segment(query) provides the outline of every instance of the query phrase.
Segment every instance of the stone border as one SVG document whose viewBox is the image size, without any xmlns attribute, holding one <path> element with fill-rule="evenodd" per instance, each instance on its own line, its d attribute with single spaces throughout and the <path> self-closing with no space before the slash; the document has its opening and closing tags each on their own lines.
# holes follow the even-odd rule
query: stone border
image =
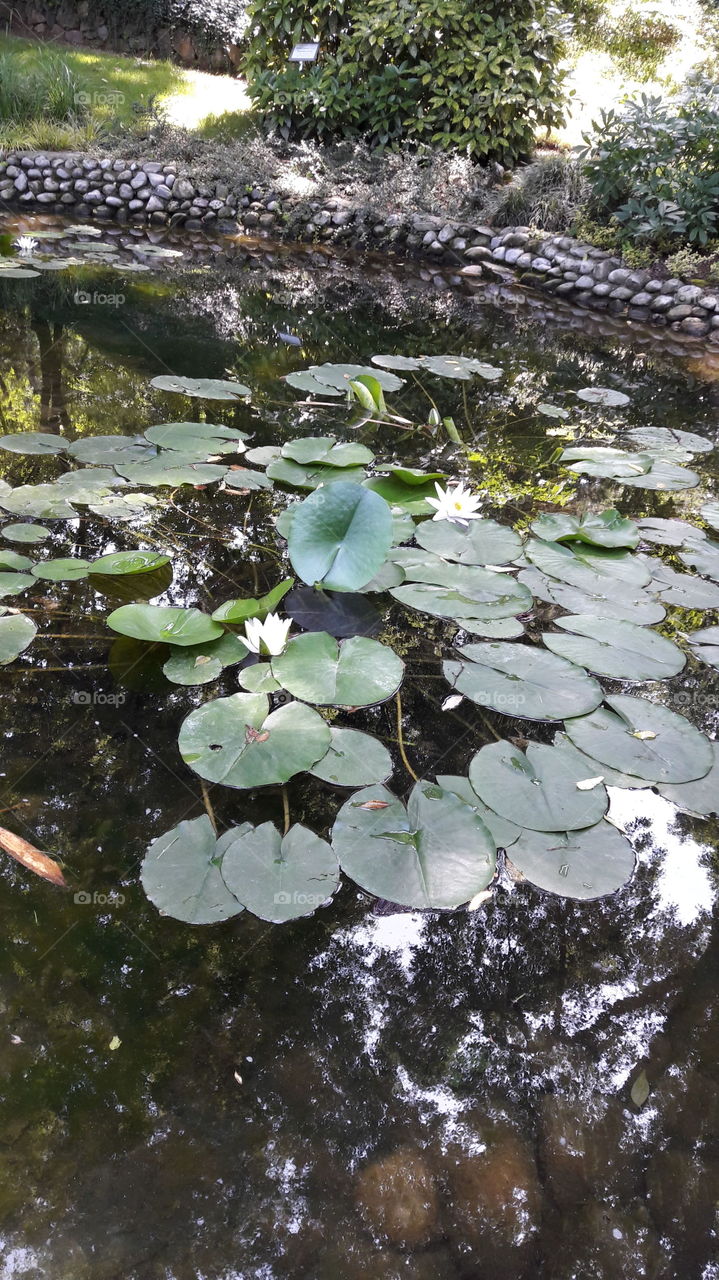
<svg viewBox="0 0 719 1280">
<path fill-rule="evenodd" d="M 364 249 L 377 248 L 427 258 L 457 275 L 470 287 L 492 281 L 518 278 L 519 283 L 582 307 L 719 343 L 719 294 L 676 278 L 656 279 L 649 270 L 633 270 L 607 252 L 565 235 L 544 236 L 526 227 L 498 229 L 452 222 L 425 214 L 383 216 L 375 210 L 354 208 L 349 201 L 336 197 L 323 201 L 287 200 L 276 193 L 219 182 L 207 186 L 178 171 L 178 164 L 13 151 L 0 158 L 0 207 L 114 222 L 188 228 L 192 231 L 246 232 L 251 235 Z"/>
</svg>

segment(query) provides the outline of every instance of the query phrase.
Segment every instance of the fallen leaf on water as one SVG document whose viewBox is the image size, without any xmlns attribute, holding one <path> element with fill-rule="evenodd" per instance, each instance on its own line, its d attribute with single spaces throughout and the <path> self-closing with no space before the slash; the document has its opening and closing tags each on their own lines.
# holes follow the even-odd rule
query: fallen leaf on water
<svg viewBox="0 0 719 1280">
<path fill-rule="evenodd" d="M 463 700 L 463 696 L 458 694 L 449 694 L 444 700 L 441 705 L 441 709 L 445 711 L 453 709 L 459 705 Z"/>
<path fill-rule="evenodd" d="M 474 911 L 485 902 L 490 899 L 493 895 L 491 890 L 487 889 L 478 893 L 472 898 L 467 907 L 467 911 L 470 912 Z"/>
<path fill-rule="evenodd" d="M 242 1078 L 239 1072 L 235 1071 L 234 1073 L 234 1077 L 235 1081 L 239 1084 L 242 1084 L 243 1082 Z"/>
<path fill-rule="evenodd" d="M 646 1073 L 643 1069 L 635 1079 L 632 1085 L 630 1095 L 631 1099 L 635 1106 L 641 1108 L 648 1099 L 650 1092 L 650 1085 Z"/>
<path fill-rule="evenodd" d="M 254 742 L 261 743 L 267 741 L 270 736 L 270 731 L 259 732 L 251 726 L 247 726 L 245 737 L 247 743 Z"/>
<path fill-rule="evenodd" d="M 389 807 L 389 802 L 385 802 L 380 800 L 372 800 L 360 805 L 359 807 L 364 810 L 380 810 Z"/>
<path fill-rule="evenodd" d="M 634 732 L 629 736 L 633 736 L 636 739 L 643 741 L 644 740 L 651 740 L 656 738 L 656 733 L 648 730 L 639 730 Z"/>
<path fill-rule="evenodd" d="M 108 1047 L 111 1051 L 115 1051 L 120 1047 L 122 1042 L 118 1036 L 114 1036 L 110 1042 Z"/>
<path fill-rule="evenodd" d="M 59 887 L 67 888 L 62 872 L 58 863 L 20 837 L 0 826 L 0 847 L 21 864 L 42 878 L 47 880 Z"/>
<path fill-rule="evenodd" d="M 604 781 L 603 775 L 576 782 L 576 788 L 583 791 L 593 789 Z"/>
</svg>

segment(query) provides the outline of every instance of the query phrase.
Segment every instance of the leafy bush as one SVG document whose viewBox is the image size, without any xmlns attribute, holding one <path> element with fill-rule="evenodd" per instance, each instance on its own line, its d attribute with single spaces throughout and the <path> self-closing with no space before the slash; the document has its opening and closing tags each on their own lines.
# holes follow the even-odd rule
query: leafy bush
<svg viewBox="0 0 719 1280">
<path fill-rule="evenodd" d="M 516 173 L 512 182 L 501 189 L 490 202 L 487 216 L 495 226 L 530 225 L 549 231 L 566 230 L 587 196 L 586 180 L 577 161 L 560 153 L 542 156 Z"/>
<path fill-rule="evenodd" d="M 669 51 L 680 42 L 682 34 L 680 29 L 664 17 L 656 13 L 629 8 L 610 23 L 603 24 L 602 31 L 605 37 L 605 48 L 625 75 L 641 80 L 653 79 Z"/>
<path fill-rule="evenodd" d="M 719 84 L 697 76 L 673 96 L 667 98 L 642 96 L 639 100 L 626 103 L 622 111 L 602 112 L 600 121 L 593 123 L 593 133 L 584 137 L 585 146 L 578 151 L 592 190 L 593 208 L 617 220 L 631 239 L 650 241 L 686 240 L 703 245 L 716 234 L 719 216 Z"/>
<path fill-rule="evenodd" d="M 440 149 L 460 149 L 475 157 L 495 156 L 512 163 L 532 150 L 537 126 L 555 126 L 562 121 L 561 88 L 565 72 L 558 65 L 569 24 L 550 0 L 489 0 L 480 7 L 466 0 L 422 0 L 410 7 L 401 0 L 341 0 L 330 6 L 322 0 L 251 0 L 248 11 L 251 33 L 247 70 L 250 93 L 267 127 L 285 137 L 367 137 L 378 146 L 392 146 L 406 139 Z M 303 72 L 287 62 L 292 45 L 298 40 L 320 40 L 320 61 Z"/>
</svg>

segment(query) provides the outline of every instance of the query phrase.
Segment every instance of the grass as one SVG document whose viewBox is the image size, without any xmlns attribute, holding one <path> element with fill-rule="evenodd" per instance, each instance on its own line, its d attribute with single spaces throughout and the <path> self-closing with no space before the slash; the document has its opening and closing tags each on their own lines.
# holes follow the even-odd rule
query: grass
<svg viewBox="0 0 719 1280">
<path fill-rule="evenodd" d="M 249 104 L 242 81 L 182 68 L 167 61 L 142 59 L 66 46 L 49 45 L 4 35 L 0 37 L 0 145 L 58 150 L 87 148 L 109 133 L 137 132 L 150 113 L 160 114 L 172 124 L 188 129 L 226 132 L 230 126 L 241 129 Z"/>
</svg>

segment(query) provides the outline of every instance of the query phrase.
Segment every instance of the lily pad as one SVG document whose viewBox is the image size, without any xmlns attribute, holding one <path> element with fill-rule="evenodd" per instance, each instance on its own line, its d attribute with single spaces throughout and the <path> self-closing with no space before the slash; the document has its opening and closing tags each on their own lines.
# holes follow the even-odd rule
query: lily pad
<svg viewBox="0 0 719 1280">
<path fill-rule="evenodd" d="M 391 649 L 375 640 L 356 636 L 339 642 L 327 633 L 311 632 L 290 640 L 283 653 L 271 660 L 273 674 L 283 688 L 297 698 L 320 705 L 367 706 L 383 701 L 392 696 L 400 686 L 404 672 L 404 664 Z"/>
<path fill-rule="evenodd" d="M 8 549 L 4 550 L 0 549 L 0 570 L 20 571 L 31 570 L 34 562 L 29 557 L 22 555 L 15 551 Z"/>
<path fill-rule="evenodd" d="M 183 394 L 188 396 L 213 400 L 234 401 L 242 400 L 251 395 L 251 389 L 236 381 L 207 378 L 194 378 L 169 375 L 159 375 L 152 379 L 150 385 L 159 390 Z"/>
<path fill-rule="evenodd" d="M 37 633 L 37 628 L 34 622 L 21 614 L 0 617 L 0 665 L 7 665 L 16 659 L 22 652 L 28 648 Z"/>
<path fill-rule="evenodd" d="M 401 480 L 395 473 L 385 476 L 374 476 L 364 481 L 364 487 L 381 496 L 386 502 L 410 515 L 430 515 L 434 510 L 428 502 L 426 498 L 436 498 L 435 482 L 431 479 L 426 479 L 420 483 L 416 479 L 411 483 Z"/>
<path fill-rule="evenodd" d="M 46 541 L 51 535 L 50 531 L 42 526 L 29 523 L 7 524 L 1 531 L 4 539 L 23 544 L 35 545 Z"/>
<path fill-rule="evenodd" d="M 604 820 L 588 829 L 566 833 L 544 833 L 526 830 L 512 847 L 509 856 L 513 864 L 527 880 L 542 889 L 561 896 L 581 900 L 590 900 L 614 893 L 630 880 L 635 868 L 635 857 L 631 844 L 612 824 Z"/>
<path fill-rule="evenodd" d="M 117 609 L 107 617 L 107 625 L 117 633 L 150 642 L 160 642 L 183 646 L 203 644 L 218 638 L 223 634 L 223 627 L 199 610 L 143 604 L 128 604 Z"/>
<path fill-rule="evenodd" d="M 33 567 L 32 572 L 34 578 L 51 581 L 76 581 L 87 577 L 91 567 L 90 561 L 80 558 L 60 558 L 45 561 Z"/>
<path fill-rule="evenodd" d="M 386 501 L 358 485 L 339 483 L 316 491 L 295 507 L 288 537 L 288 549 L 291 562 L 299 577 L 309 585 L 321 584 L 326 589 L 352 591 L 362 587 L 371 579 L 387 558 L 392 539 L 392 516 Z"/>
<path fill-rule="evenodd" d="M 602 689 L 582 668 L 558 656 L 525 644 L 495 642 L 468 645 L 457 650 L 460 659 L 443 662 L 443 672 L 452 687 L 478 704 L 508 715 L 531 720 L 558 720 L 570 716 L 580 716 L 598 707 L 602 699 Z"/>
<path fill-rule="evenodd" d="M 426 371 L 439 376 L 468 381 L 475 374 L 487 380 L 494 380 L 502 375 L 503 370 L 472 357 L 448 355 L 436 356 L 423 355 L 416 357 L 407 357 L 383 354 L 372 357 L 372 363 L 386 369 Z"/>
<path fill-rule="evenodd" d="M 321 486 L 339 482 L 360 484 L 366 477 L 366 472 L 360 467 L 342 467 L 336 468 L 315 463 L 304 465 L 282 456 L 267 465 L 266 475 L 272 480 L 288 486 L 312 490 Z"/>
<path fill-rule="evenodd" d="M 679 783 L 692 781 L 705 776 L 714 763 L 712 745 L 706 737 L 683 717 L 659 704 L 625 695 L 605 698 L 608 705 L 579 718 L 569 719 L 565 722 L 565 731 L 573 743 L 587 755 L 614 768 L 653 782 Z"/>
<path fill-rule="evenodd" d="M 619 679 L 638 680 L 661 680 L 677 674 L 685 666 L 685 655 L 668 639 L 645 627 L 619 619 L 598 617 L 590 614 L 580 614 L 557 619 L 557 625 L 575 634 L 568 636 L 551 633 L 544 633 L 543 641 L 552 652 L 596 673 Z"/>
<path fill-rule="evenodd" d="M 296 774 L 311 769 L 326 753 L 331 742 L 330 728 L 318 713 L 302 703 L 291 702 L 268 714 L 269 702 L 265 694 L 237 693 L 207 703 L 190 713 L 181 727 L 178 743 L 182 759 L 202 778 L 236 788 L 252 788 L 285 782 Z"/>
<path fill-rule="evenodd" d="M 680 491 L 696 487 L 700 481 L 699 475 L 693 471 L 662 459 L 657 459 L 648 473 L 632 477 L 623 475 L 619 481 L 624 485 L 658 491 Z"/>
<path fill-rule="evenodd" d="M 36 579 L 29 574 L 20 573 L 14 572 L 0 572 L 0 598 L 16 595 L 21 593 L 29 587 L 36 585 Z"/>
<path fill-rule="evenodd" d="M 701 508 L 700 513 L 701 517 L 714 529 L 719 530 L 719 501 L 715 501 L 704 504 Z"/>
<path fill-rule="evenodd" d="M 616 586 L 606 581 L 600 594 L 596 592 L 591 594 L 558 579 L 552 578 L 535 568 L 521 571 L 518 576 L 520 582 L 527 586 L 535 598 L 558 605 L 573 614 L 585 613 L 610 618 L 618 618 L 641 625 L 650 625 L 661 621 L 667 615 L 664 607 L 645 590 L 640 588 L 633 588 L 631 592 L 617 592 Z"/>
<path fill-rule="evenodd" d="M 253 693 L 260 693 L 265 694 L 277 692 L 282 688 L 273 676 L 270 663 L 258 661 L 242 668 L 238 673 L 238 682 L 243 690 Z"/>
<path fill-rule="evenodd" d="M 713 758 L 712 767 L 704 777 L 696 780 L 678 784 L 660 783 L 658 787 L 659 793 L 683 811 L 698 817 L 719 817 L 719 745 L 712 742 Z"/>
<path fill-rule="evenodd" d="M 543 514 L 532 523 L 531 528 L 536 537 L 546 541 L 558 541 L 575 540 L 606 548 L 636 548 L 641 537 L 637 526 L 633 521 L 623 518 L 616 509 L 611 508 L 598 513 L 585 513 L 579 518 L 563 513 Z"/>
<path fill-rule="evenodd" d="M 100 557 L 92 562 L 92 572 L 107 575 L 132 575 L 155 571 L 170 563 L 169 556 L 148 551 L 137 550 L 113 553 Z"/>
<path fill-rule="evenodd" d="M 119 435 L 101 435 L 81 438 L 69 445 L 67 453 L 78 462 L 110 468 L 150 460 L 157 457 L 157 449 L 151 445 L 142 437 L 126 437 Z"/>
<path fill-rule="evenodd" d="M 426 781 L 419 781 L 412 790 L 407 808 L 384 786 L 372 786 L 355 793 L 340 810 L 332 830 L 332 843 L 343 870 L 365 890 L 389 901 L 413 908 L 456 909 L 487 887 L 496 871 L 496 848 L 492 836 L 474 808 L 464 803 L 458 795 Z"/>
<path fill-rule="evenodd" d="M 472 787 L 482 801 L 506 819 L 517 822 L 524 828 L 541 831 L 572 831 L 593 825 L 604 817 L 608 806 L 607 790 L 600 784 L 589 790 L 581 790 L 577 784 L 586 778 L 571 755 L 567 756 L 561 747 L 530 743 L 524 753 L 505 740 L 482 747 L 473 758 L 469 767 L 469 779 Z"/>
<path fill-rule="evenodd" d="M 637 524 L 643 540 L 661 545 L 673 547 L 681 546 L 688 538 L 699 539 L 706 537 L 706 533 L 685 521 L 679 519 L 647 518 L 638 520 Z"/>
<path fill-rule="evenodd" d="M 196 485 L 205 485 L 217 482 L 225 478 L 229 472 L 226 466 L 195 462 L 181 462 L 182 455 L 170 451 L 161 458 L 138 463 L 116 464 L 118 473 L 134 484 L 156 487 L 164 486 L 173 487 L 189 484 Z"/>
<path fill-rule="evenodd" d="M 435 616 L 453 619 L 460 625 L 483 622 L 516 616 L 532 608 L 532 597 L 527 588 L 510 576 L 478 567 L 446 564 L 446 577 L 450 577 L 450 570 L 454 570 L 451 585 L 442 586 L 435 582 L 408 582 L 391 590 L 391 595 L 404 605 Z M 431 566 L 425 572 L 432 573 Z"/>
<path fill-rule="evenodd" d="M 337 442 L 335 437 L 304 437 L 288 442 L 282 446 L 281 455 L 305 466 L 312 464 L 335 468 L 362 467 L 372 462 L 375 456 L 372 450 L 361 444 L 353 442 Z"/>
<path fill-rule="evenodd" d="M 624 393 L 610 388 L 596 387 L 583 388 L 576 392 L 577 398 L 587 403 L 604 407 L 621 407 L 630 403 L 630 397 Z"/>
<path fill-rule="evenodd" d="M 285 375 L 284 381 L 293 387 L 313 395 L 334 397 L 343 395 L 348 391 L 350 381 L 368 375 L 375 377 L 385 391 L 399 391 L 405 381 L 388 372 L 379 372 L 375 369 L 363 365 L 326 363 L 322 365 L 314 365 L 305 370 Z"/>
<path fill-rule="evenodd" d="M 328 843 L 300 824 L 294 824 L 283 837 L 272 823 L 267 822 L 245 832 L 226 846 L 221 866 L 222 875 L 230 891 L 257 917 L 275 923 L 281 923 L 311 914 L 336 891 L 339 883 L 339 868 L 335 853 Z"/>
<path fill-rule="evenodd" d="M 69 442 L 58 435 L 29 431 L 31 432 L 20 432 L 0 437 L 0 449 L 20 454 L 37 455 L 56 455 L 65 451 Z"/>
<path fill-rule="evenodd" d="M 447 559 L 465 565 L 501 565 L 514 560 L 521 554 L 522 546 L 520 537 L 509 527 L 503 526 L 492 520 L 483 518 L 471 521 L 466 529 L 450 521 L 424 521 L 416 529 L 416 540 L 421 547 Z"/>
<path fill-rule="evenodd" d="M 315 776 L 326 782 L 339 786 L 357 788 L 376 783 L 384 783 L 394 770 L 391 756 L 385 745 L 372 735 L 350 728 L 332 727 L 330 746 L 326 755 L 309 771 Z"/>
<path fill-rule="evenodd" d="M 155 496 L 146 494 L 126 493 L 122 494 L 112 494 L 88 505 L 93 514 L 107 519 L 125 521 L 147 519 L 152 507 L 158 504 L 158 500 Z"/>
<path fill-rule="evenodd" d="M 212 616 L 213 620 L 232 625 L 240 625 L 252 618 L 265 619 L 269 613 L 274 611 L 293 586 L 294 578 L 286 578 L 262 597 L 256 598 L 251 597 L 228 600 L 214 610 Z"/>
<path fill-rule="evenodd" d="M 656 560 L 651 562 L 653 576 L 651 583 L 652 590 L 657 593 L 663 604 L 674 605 L 684 608 L 705 610 L 719 608 L 719 585 L 713 582 L 707 582 L 695 575 L 680 573 Z"/>
<path fill-rule="evenodd" d="M 155 446 L 171 451 L 184 452 L 198 448 L 206 449 L 208 454 L 227 454 L 244 453 L 247 434 L 225 426 L 206 423 L 173 422 L 155 425 L 144 432 L 145 438 Z"/>
<path fill-rule="evenodd" d="M 163 671 L 168 680 L 175 684 L 186 686 L 196 686 L 208 683 L 218 678 L 224 668 L 239 663 L 247 657 L 248 651 L 247 647 L 241 639 L 229 633 L 225 633 L 217 639 L 208 643 L 179 648 L 175 648 L 163 666 Z"/>
<path fill-rule="evenodd" d="M 695 569 L 701 574 L 719 582 L 719 543 L 707 538 L 686 544 L 685 548 L 679 555 L 680 560 L 686 565 Z"/>
<path fill-rule="evenodd" d="M 654 459 L 649 453 L 630 452 L 613 447 L 595 446 L 579 446 L 565 449 L 559 460 L 570 470 L 577 474 L 584 474 L 599 478 L 621 479 L 645 475 L 651 470 Z"/>
<path fill-rule="evenodd" d="M 518 839 L 522 829 L 514 823 L 502 817 L 484 804 L 474 790 L 468 778 L 463 776 L 437 774 L 437 782 L 440 787 L 457 795 L 476 812 L 490 832 L 498 848 L 507 849 Z"/>
<path fill-rule="evenodd" d="M 641 559 L 627 552 L 607 550 L 578 544 L 571 548 L 559 543 L 542 541 L 533 538 L 526 544 L 525 557 L 536 567 L 546 574 L 588 593 L 602 595 L 611 583 L 615 596 L 620 582 L 622 598 L 626 599 L 626 583 L 633 588 L 642 588 L 651 581 L 651 571 Z"/>
<path fill-rule="evenodd" d="M 711 666 L 719 669 L 719 625 L 695 631 L 687 637 L 696 657 Z"/>
<path fill-rule="evenodd" d="M 182 822 L 153 841 L 146 852 L 141 871 L 142 885 L 148 897 L 162 914 L 192 924 L 210 924 L 226 920 L 239 914 L 244 908 L 228 888 L 220 873 L 221 856 L 217 853 L 217 841 L 209 816 L 203 815 L 195 819 Z"/>
<path fill-rule="evenodd" d="M 33 518 L 54 519 L 72 519 L 78 516 L 76 509 L 67 501 L 58 488 L 50 484 L 20 486 L 7 493 L 0 493 L 0 508 L 14 515 L 25 516 Z"/>
<path fill-rule="evenodd" d="M 677 448 L 690 454 L 711 452 L 714 448 L 713 442 L 697 433 L 663 427 L 639 427 L 630 429 L 626 433 L 627 437 L 640 446 L 652 452 L 666 448 Z"/>
</svg>

